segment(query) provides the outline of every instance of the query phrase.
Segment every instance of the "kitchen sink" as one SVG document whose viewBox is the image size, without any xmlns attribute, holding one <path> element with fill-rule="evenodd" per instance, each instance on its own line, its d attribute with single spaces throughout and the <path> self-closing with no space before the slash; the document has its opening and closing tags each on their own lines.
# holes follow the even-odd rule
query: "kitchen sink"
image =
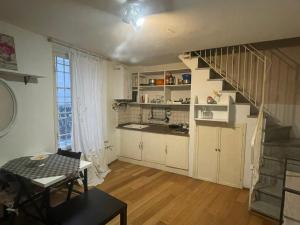
<svg viewBox="0 0 300 225">
<path fill-rule="evenodd" d="M 123 126 L 125 128 L 137 129 L 141 129 L 149 127 L 148 125 L 134 124 L 131 124 Z"/>
</svg>

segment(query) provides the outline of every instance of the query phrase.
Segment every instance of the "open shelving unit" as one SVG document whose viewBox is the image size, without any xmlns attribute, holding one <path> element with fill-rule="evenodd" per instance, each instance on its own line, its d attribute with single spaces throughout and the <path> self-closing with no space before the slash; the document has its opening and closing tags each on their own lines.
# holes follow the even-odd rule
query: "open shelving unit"
<svg viewBox="0 0 300 225">
<path fill-rule="evenodd" d="M 201 103 L 195 103 L 194 106 L 194 117 L 195 121 L 203 121 L 220 122 L 229 123 L 230 115 L 230 111 L 232 103 L 231 99 L 228 95 L 228 97 L 226 101 L 215 104 Z"/>
<path fill-rule="evenodd" d="M 175 80 L 182 78 L 182 74 L 187 73 L 191 73 L 191 70 L 187 68 L 178 68 L 178 69 L 151 71 L 132 73 L 132 91 L 137 97 L 137 101 L 130 104 L 150 105 L 165 106 L 188 106 L 191 104 L 182 104 L 174 103 L 175 100 L 179 100 L 181 98 L 184 100 L 191 97 L 191 84 L 183 84 L 165 85 L 167 84 L 161 85 L 148 85 L 150 79 L 162 79 L 166 80 L 166 76 L 170 71 L 175 78 Z M 146 102 L 141 102 L 142 96 L 147 96 L 149 100 Z M 161 99 L 160 103 L 153 102 L 154 99 Z"/>
</svg>

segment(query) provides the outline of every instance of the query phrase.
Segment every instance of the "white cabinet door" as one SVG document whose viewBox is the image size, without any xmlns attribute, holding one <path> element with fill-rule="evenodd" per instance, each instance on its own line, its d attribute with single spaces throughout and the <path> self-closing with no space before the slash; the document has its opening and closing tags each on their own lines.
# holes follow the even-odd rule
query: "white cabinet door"
<svg viewBox="0 0 300 225">
<path fill-rule="evenodd" d="M 165 135 L 161 134 L 149 133 L 142 133 L 142 160 L 145 161 L 157 163 L 161 164 L 165 164 L 165 159 L 166 155 L 165 150 L 166 148 Z"/>
<path fill-rule="evenodd" d="M 220 145 L 219 149 L 220 149 L 219 182 L 221 184 L 227 185 L 235 187 L 242 187 L 243 161 L 244 153 L 243 155 L 244 145 L 244 127 L 243 126 L 239 127 L 235 127 L 231 128 L 228 127 L 224 128 L 224 127 L 220 128 Z"/>
<path fill-rule="evenodd" d="M 198 150 L 195 156 L 196 157 L 197 165 L 197 177 L 200 179 L 213 182 L 217 182 L 218 160 L 218 151 L 217 151 L 219 144 L 219 128 L 217 127 L 209 126 L 205 126 L 199 125 L 201 126 L 197 126 L 197 127 Z"/>
<path fill-rule="evenodd" d="M 166 144 L 167 148 L 166 155 L 166 164 L 167 166 L 187 170 L 188 168 L 188 156 L 189 158 L 188 149 L 188 137 L 184 137 L 171 135 L 166 135 Z"/>
<path fill-rule="evenodd" d="M 120 143 L 120 152 L 121 156 L 130 158 L 138 160 L 140 160 L 142 159 L 141 154 L 141 148 L 140 150 L 141 142 L 141 132 L 137 131 L 125 130 L 121 130 L 120 133 L 121 142 Z"/>
</svg>

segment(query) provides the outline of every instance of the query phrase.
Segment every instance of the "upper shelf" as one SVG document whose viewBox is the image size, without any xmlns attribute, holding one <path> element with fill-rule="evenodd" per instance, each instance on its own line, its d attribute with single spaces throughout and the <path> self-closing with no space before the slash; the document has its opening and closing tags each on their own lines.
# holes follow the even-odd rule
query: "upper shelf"
<svg viewBox="0 0 300 225">
<path fill-rule="evenodd" d="M 165 85 L 166 88 L 176 90 L 187 90 L 191 88 L 191 84 L 181 84 L 179 85 Z"/>
<path fill-rule="evenodd" d="M 164 75 L 165 72 L 178 73 L 187 73 L 192 71 L 188 68 L 178 68 L 176 69 L 172 69 L 160 70 L 154 71 L 156 70 L 151 71 L 147 71 L 133 72 L 132 75 L 136 75 L 140 74 L 140 76 L 145 75 Z"/>
</svg>

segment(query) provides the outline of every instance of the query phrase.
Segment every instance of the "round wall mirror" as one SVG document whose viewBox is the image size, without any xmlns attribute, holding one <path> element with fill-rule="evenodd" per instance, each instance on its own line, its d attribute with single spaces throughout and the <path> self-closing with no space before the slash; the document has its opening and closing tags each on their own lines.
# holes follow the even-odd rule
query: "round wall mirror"
<svg viewBox="0 0 300 225">
<path fill-rule="evenodd" d="M 17 111 L 17 104 L 15 95 L 13 91 L 6 82 L 2 79 L 0 79 L 0 137 L 1 137 L 8 133 L 10 129 L 11 129 L 15 122 Z"/>
</svg>

